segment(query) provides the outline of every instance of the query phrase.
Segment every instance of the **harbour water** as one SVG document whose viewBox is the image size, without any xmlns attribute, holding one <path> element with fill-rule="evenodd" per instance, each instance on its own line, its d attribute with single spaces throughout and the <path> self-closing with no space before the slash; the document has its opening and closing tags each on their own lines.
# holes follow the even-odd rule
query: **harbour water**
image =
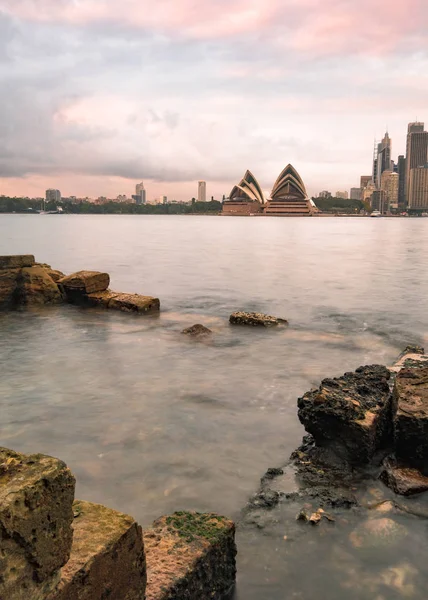
<svg viewBox="0 0 428 600">
<path fill-rule="evenodd" d="M 219 512 L 237 519 L 266 468 L 283 464 L 304 433 L 297 419 L 296 399 L 326 376 L 335 376 L 364 364 L 390 364 L 408 342 L 428 346 L 427 276 L 428 219 L 303 219 L 140 216 L 0 215 L 0 254 L 30 253 L 66 273 L 86 268 L 110 272 L 112 289 L 159 296 L 162 309 L 160 316 L 143 318 L 72 307 L 55 307 L 0 315 L 0 407 L 0 444 L 24 452 L 42 452 L 63 458 L 77 476 L 77 496 L 132 514 L 144 527 L 159 515 L 182 509 Z M 237 599 L 242 600 L 298 598 L 363 599 L 425 598 L 427 578 L 423 571 L 428 549 L 427 522 L 402 513 L 387 516 L 399 525 L 396 554 L 381 546 L 364 553 L 355 541 L 356 516 L 351 512 L 333 527 L 297 530 L 293 518 L 290 532 L 274 521 L 263 531 L 243 529 L 238 532 L 239 555 Z M 288 329 L 260 331 L 229 327 L 228 314 L 238 309 L 263 311 L 290 320 Z M 212 341 L 192 341 L 179 333 L 183 328 L 199 322 L 213 329 Z M 375 498 L 384 491 L 366 490 Z"/>
</svg>

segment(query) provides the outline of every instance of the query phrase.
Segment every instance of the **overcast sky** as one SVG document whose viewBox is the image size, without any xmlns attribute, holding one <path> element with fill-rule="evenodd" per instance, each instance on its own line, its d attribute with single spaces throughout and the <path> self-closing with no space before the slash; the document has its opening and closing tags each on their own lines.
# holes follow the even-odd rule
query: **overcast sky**
<svg viewBox="0 0 428 600">
<path fill-rule="evenodd" d="M 290 162 L 298 169 L 311 195 L 325 188 L 333 192 L 359 184 L 360 174 L 370 174 L 374 136 L 381 138 L 387 126 L 392 139 L 393 158 L 404 152 L 407 123 L 417 118 L 428 121 L 428 0 L 359 0 L 0 0 L 0 194 L 44 195 L 46 187 L 58 187 L 64 195 L 90 196 L 132 194 L 139 180 L 144 180 L 149 198 L 163 194 L 185 200 L 197 194 L 197 179 L 206 179 L 208 196 L 227 195 L 248 167 L 259 180 L 262 188 L 269 191 L 282 168 Z"/>
</svg>

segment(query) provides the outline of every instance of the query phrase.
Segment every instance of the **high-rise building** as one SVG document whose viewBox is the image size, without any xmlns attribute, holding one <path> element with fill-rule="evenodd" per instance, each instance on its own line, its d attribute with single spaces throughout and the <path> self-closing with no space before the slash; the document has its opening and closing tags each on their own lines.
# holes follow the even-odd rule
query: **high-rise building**
<svg viewBox="0 0 428 600">
<path fill-rule="evenodd" d="M 355 187 L 350 189 L 350 199 L 353 200 L 360 200 L 361 198 L 361 189 Z"/>
<path fill-rule="evenodd" d="M 206 182 L 204 181 L 199 181 L 198 184 L 198 202 L 206 202 Z"/>
<path fill-rule="evenodd" d="M 374 181 L 377 187 L 380 189 L 382 173 L 387 170 L 391 170 L 391 139 L 389 136 L 388 132 L 386 132 L 382 142 L 377 145 L 377 152 L 375 152 L 374 167 Z"/>
<path fill-rule="evenodd" d="M 399 175 L 390 170 L 382 172 L 381 183 L 381 190 L 385 192 L 387 205 L 389 210 L 393 209 L 398 210 L 399 179 Z"/>
<path fill-rule="evenodd" d="M 168 202 L 167 196 L 161 196 L 160 199 L 160 203 L 163 204 L 167 204 Z"/>
<path fill-rule="evenodd" d="M 419 166 L 410 170 L 409 185 L 409 201 L 408 208 L 413 209 L 422 210 L 420 209 L 428 210 L 428 162 L 423 166 Z"/>
<path fill-rule="evenodd" d="M 47 191 L 46 189 L 46 194 L 45 199 L 46 197 L 46 202 L 52 202 L 50 201 L 59 202 L 61 201 L 61 193 L 59 190 L 53 189 L 48 189 Z"/>
<path fill-rule="evenodd" d="M 144 187 L 144 183 L 142 182 L 136 185 L 136 195 L 135 199 L 137 204 L 139 205 L 146 204 L 146 191 Z"/>
<path fill-rule="evenodd" d="M 378 211 L 384 214 L 388 212 L 389 208 L 385 191 L 383 190 L 377 189 L 372 192 L 371 199 L 371 209 L 374 211 Z"/>
<path fill-rule="evenodd" d="M 416 122 L 408 124 L 408 131 L 406 149 L 405 180 L 405 206 L 411 206 L 413 201 L 410 195 L 410 174 L 411 170 L 425 165 L 428 159 L 428 132 L 424 131 L 424 123 L 420 122 Z"/>
<path fill-rule="evenodd" d="M 331 192 L 324 190 L 325 191 L 321 191 L 318 196 L 320 198 L 331 198 L 332 196 Z"/>
<path fill-rule="evenodd" d="M 404 155 L 399 155 L 397 165 L 397 172 L 399 176 L 398 202 L 398 206 L 401 211 L 405 208 L 405 185 L 406 165 L 406 161 Z"/>
<path fill-rule="evenodd" d="M 360 179 L 360 189 L 363 190 L 365 189 L 372 180 L 372 175 L 369 175 L 365 176 L 361 176 Z"/>
<path fill-rule="evenodd" d="M 337 191 L 335 197 L 338 198 L 344 199 L 348 199 L 348 192 L 346 191 Z"/>
</svg>

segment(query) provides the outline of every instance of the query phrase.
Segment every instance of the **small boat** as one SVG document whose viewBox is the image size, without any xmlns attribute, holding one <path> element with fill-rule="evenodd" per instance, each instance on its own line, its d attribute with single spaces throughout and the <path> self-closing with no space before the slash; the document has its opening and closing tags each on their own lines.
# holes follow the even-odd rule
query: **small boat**
<svg viewBox="0 0 428 600">
<path fill-rule="evenodd" d="M 382 217 L 382 213 L 381 215 L 380 211 L 376 210 L 372 212 L 370 216 L 371 217 L 377 218 Z"/>
</svg>

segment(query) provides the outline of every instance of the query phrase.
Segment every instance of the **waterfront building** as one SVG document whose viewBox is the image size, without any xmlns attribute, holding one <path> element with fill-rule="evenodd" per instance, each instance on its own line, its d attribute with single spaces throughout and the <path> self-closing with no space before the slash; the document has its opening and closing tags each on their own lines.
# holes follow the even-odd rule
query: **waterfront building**
<svg viewBox="0 0 428 600">
<path fill-rule="evenodd" d="M 247 170 L 244 176 L 238 184 L 233 187 L 228 200 L 223 201 L 223 206 L 222 213 L 228 215 L 246 215 L 260 213 L 265 203 L 263 192 L 258 182 L 251 171 Z"/>
<path fill-rule="evenodd" d="M 273 187 L 270 198 L 267 202 L 264 212 L 265 215 L 278 216 L 312 216 L 319 212 L 316 206 L 308 197 L 305 186 L 300 176 L 292 165 L 288 164 L 280 174 L 277 179 Z"/>
<path fill-rule="evenodd" d="M 373 193 L 376 189 L 376 187 L 372 181 L 370 179 L 370 181 L 366 186 L 366 187 L 362 189 L 362 193 L 361 200 L 364 202 L 369 202 L 371 206 L 372 195 Z"/>
<path fill-rule="evenodd" d="M 410 124 L 409 122 L 406 147 L 405 182 L 405 206 L 412 206 L 412 199 L 410 195 L 410 174 L 411 170 L 425 165 L 428 159 L 428 132 L 424 131 L 424 122 L 415 122 Z"/>
<path fill-rule="evenodd" d="M 160 201 L 161 204 L 167 204 L 168 202 L 167 196 L 161 196 Z"/>
<path fill-rule="evenodd" d="M 198 184 L 198 202 L 206 202 L 206 182 L 204 181 L 199 181 Z"/>
<path fill-rule="evenodd" d="M 54 189 L 47 189 L 46 192 L 45 199 L 46 197 L 46 202 L 52 202 L 50 201 L 57 202 L 61 202 L 61 194 L 60 190 Z"/>
<path fill-rule="evenodd" d="M 344 199 L 348 199 L 348 192 L 346 191 L 337 191 L 335 197 L 338 198 Z"/>
<path fill-rule="evenodd" d="M 355 187 L 350 189 L 350 199 L 353 200 L 361 200 L 361 189 Z"/>
<path fill-rule="evenodd" d="M 372 183 L 372 175 L 368 175 L 366 176 L 361 176 L 360 179 L 360 189 L 363 190 L 368 186 L 371 181 Z"/>
<path fill-rule="evenodd" d="M 318 196 L 320 198 L 331 198 L 332 196 L 331 192 L 324 190 L 325 191 L 321 191 Z"/>
<path fill-rule="evenodd" d="M 385 192 L 386 200 L 387 205 L 389 210 L 393 209 L 398 210 L 399 183 L 399 174 L 389 170 L 382 173 L 381 182 L 381 190 Z"/>
<path fill-rule="evenodd" d="M 423 166 L 419 166 L 410 170 L 409 185 L 409 203 L 408 208 L 418 210 L 428 210 L 428 162 Z"/>
<path fill-rule="evenodd" d="M 376 189 L 372 192 L 371 199 L 371 207 L 372 211 L 378 211 L 383 214 L 389 213 L 389 208 L 385 191 L 380 189 Z"/>
<path fill-rule="evenodd" d="M 144 183 L 142 182 L 136 185 L 136 194 L 134 199 L 135 199 L 137 205 L 147 204 L 146 203 L 146 191 L 144 187 Z"/>
</svg>

